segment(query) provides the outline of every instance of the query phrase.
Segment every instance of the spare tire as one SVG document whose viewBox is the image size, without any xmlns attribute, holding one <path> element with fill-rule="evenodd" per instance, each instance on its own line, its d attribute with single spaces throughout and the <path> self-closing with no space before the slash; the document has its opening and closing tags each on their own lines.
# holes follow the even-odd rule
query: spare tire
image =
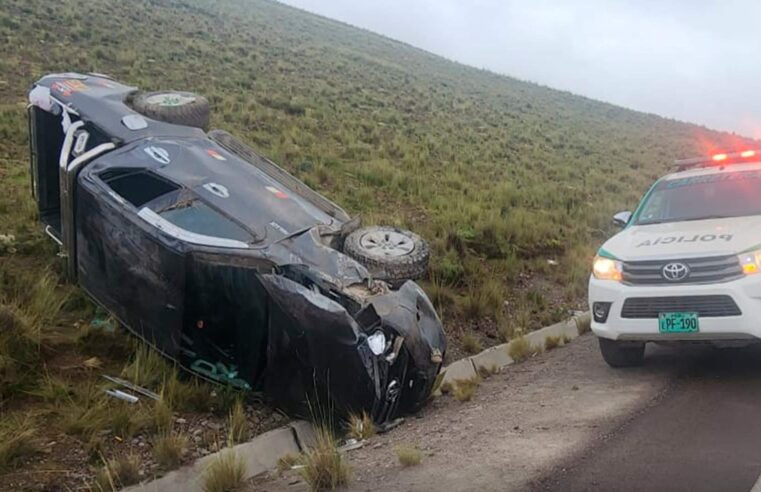
<svg viewBox="0 0 761 492">
<path fill-rule="evenodd" d="M 387 226 L 373 226 L 356 230 L 348 235 L 344 243 L 344 253 L 353 258 L 366 267 L 374 278 L 386 281 L 395 286 L 401 285 L 406 280 L 421 278 L 426 272 L 430 255 L 428 244 L 418 235 L 409 231 Z"/>
<path fill-rule="evenodd" d="M 154 92 L 137 93 L 131 100 L 131 105 L 135 111 L 150 118 L 169 123 L 207 129 L 209 124 L 210 110 L 208 100 L 204 97 L 190 92 L 176 91 L 158 91 Z"/>
</svg>

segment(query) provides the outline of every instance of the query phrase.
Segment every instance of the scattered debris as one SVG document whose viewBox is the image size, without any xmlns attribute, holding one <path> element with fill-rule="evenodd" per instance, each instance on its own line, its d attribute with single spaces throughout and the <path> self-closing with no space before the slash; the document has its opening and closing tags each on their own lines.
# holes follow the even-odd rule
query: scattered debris
<svg viewBox="0 0 761 492">
<path fill-rule="evenodd" d="M 359 440 L 352 438 L 345 440 L 344 445 L 337 448 L 338 451 L 342 453 L 358 449 L 364 446 L 365 442 L 364 440 L 359 441 Z"/>
<path fill-rule="evenodd" d="M 116 377 L 107 375 L 103 375 L 103 378 L 113 383 L 133 391 L 147 397 L 158 401 L 160 398 L 160 396 L 154 392 L 142 387 L 136 385 L 128 381 L 121 378 Z"/>
<path fill-rule="evenodd" d="M 113 397 L 126 401 L 130 403 L 135 403 L 139 401 L 138 397 L 122 391 L 120 390 L 105 390 L 105 393 Z"/>
</svg>

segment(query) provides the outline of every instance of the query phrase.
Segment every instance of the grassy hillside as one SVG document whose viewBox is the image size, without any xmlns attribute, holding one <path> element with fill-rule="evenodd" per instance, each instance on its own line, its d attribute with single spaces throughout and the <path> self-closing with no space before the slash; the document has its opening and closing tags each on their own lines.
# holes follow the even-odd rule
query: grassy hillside
<svg viewBox="0 0 761 492">
<path fill-rule="evenodd" d="M 610 217 L 616 211 L 632 207 L 649 182 L 663 172 L 673 158 L 743 145 L 736 137 L 594 101 L 457 64 L 380 36 L 265 0 L 58 0 L 0 0 L 0 235 L 0 386 L 3 416 L 33 402 L 45 401 L 47 413 L 61 406 L 58 397 L 89 409 L 93 404 L 85 389 L 74 395 L 64 387 L 74 379 L 96 380 L 91 372 L 62 375 L 64 392 L 42 377 L 51 368 L 69 367 L 73 362 L 61 359 L 98 355 L 108 367 L 135 364 L 133 346 L 102 354 L 102 344 L 87 345 L 93 309 L 74 288 L 59 286 L 55 250 L 40 234 L 28 189 L 25 92 L 37 77 L 51 71 L 98 71 L 147 89 L 173 88 L 193 90 L 207 95 L 214 106 L 213 125 L 231 131 L 349 210 L 362 215 L 365 223 L 390 223 L 416 230 L 432 244 L 434 254 L 428 279 L 422 283 L 442 311 L 450 339 L 464 339 L 470 349 L 556 319 L 583 302 L 589 262 L 596 246 L 611 232 Z M 0 470 L 16 458 L 0 445 Z M 87 441 L 111 423 L 86 431 Z M 79 329 L 74 340 L 57 335 Z"/>
</svg>

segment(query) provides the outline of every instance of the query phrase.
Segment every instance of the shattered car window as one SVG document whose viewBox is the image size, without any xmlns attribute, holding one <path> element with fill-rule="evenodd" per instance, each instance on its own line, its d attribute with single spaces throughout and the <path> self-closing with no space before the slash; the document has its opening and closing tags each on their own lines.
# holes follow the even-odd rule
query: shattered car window
<svg viewBox="0 0 761 492">
<path fill-rule="evenodd" d="M 194 233 L 246 242 L 251 242 L 253 238 L 249 233 L 236 223 L 222 215 L 198 199 L 179 203 L 162 211 L 157 210 L 160 216 L 180 228 Z"/>
<path fill-rule="evenodd" d="M 150 171 L 142 169 L 117 169 L 108 170 L 98 175 L 113 191 L 136 207 L 139 207 L 151 201 L 175 191 L 179 190 L 179 186 L 165 179 L 158 176 Z"/>
</svg>

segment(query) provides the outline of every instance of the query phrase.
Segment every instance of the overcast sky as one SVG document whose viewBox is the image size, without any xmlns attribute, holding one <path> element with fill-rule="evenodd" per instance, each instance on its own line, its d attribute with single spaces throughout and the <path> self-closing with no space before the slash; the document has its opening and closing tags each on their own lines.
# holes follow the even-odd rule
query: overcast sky
<svg viewBox="0 0 761 492">
<path fill-rule="evenodd" d="M 761 1 L 755 0 L 349 0 L 284 0 L 288 4 L 377 32 L 460 62 L 627 107 L 761 138 L 761 23 Z"/>
</svg>

